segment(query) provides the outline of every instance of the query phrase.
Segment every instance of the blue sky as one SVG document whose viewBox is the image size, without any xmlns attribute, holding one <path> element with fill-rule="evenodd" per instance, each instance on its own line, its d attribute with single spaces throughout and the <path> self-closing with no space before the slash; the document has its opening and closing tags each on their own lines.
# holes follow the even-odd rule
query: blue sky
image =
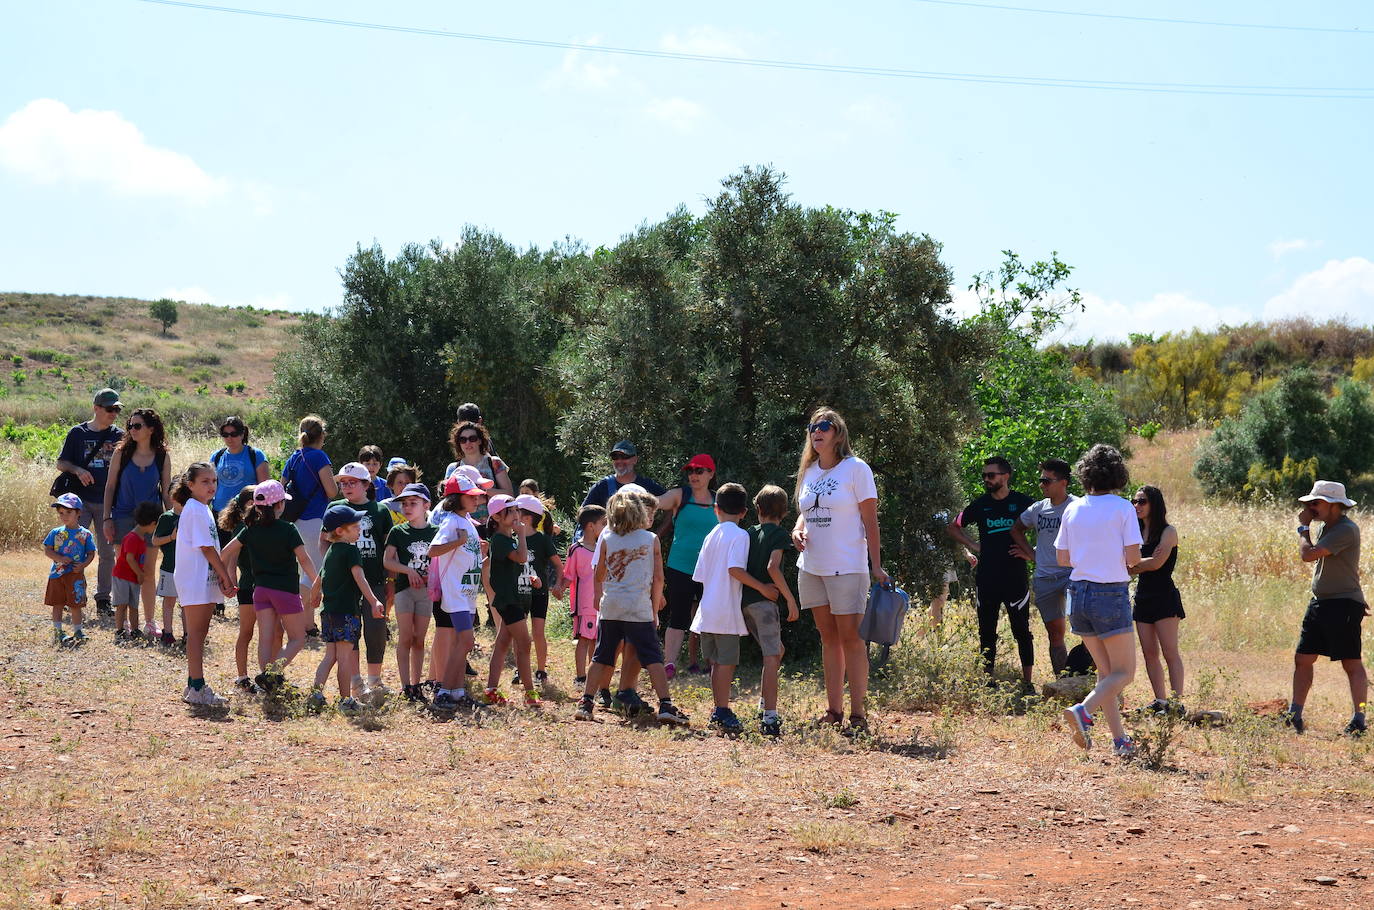
<svg viewBox="0 0 1374 910">
<path fill-rule="evenodd" d="M 909 0 L 870 3 L 488 4 L 279 0 L 224 0 L 243 8 L 558 42 L 857 66 L 1063 79 L 1368 89 L 1362 97 L 1250 97 L 984 84 L 756 68 L 359 30 L 119 0 L 8 5 L 0 45 L 6 72 L 0 95 L 0 289 L 154 297 L 318 309 L 339 301 L 338 271 L 356 244 L 452 241 L 467 222 L 496 231 L 514 243 L 546 246 L 568 235 L 601 245 L 685 202 L 697 212 L 725 176 L 746 164 L 767 163 L 786 173 L 798 202 L 899 212 L 901 227 L 940 239 L 962 292 L 974 272 L 996 266 L 1003 248 L 1036 258 L 1057 249 L 1089 303 L 1069 336 L 1094 338 L 1303 314 L 1374 322 L 1374 187 L 1368 161 L 1374 142 L 1374 9 L 1360 3 L 1024 1 L 1045 9 L 1346 29 L 1345 33 L 1148 23 Z"/>
</svg>

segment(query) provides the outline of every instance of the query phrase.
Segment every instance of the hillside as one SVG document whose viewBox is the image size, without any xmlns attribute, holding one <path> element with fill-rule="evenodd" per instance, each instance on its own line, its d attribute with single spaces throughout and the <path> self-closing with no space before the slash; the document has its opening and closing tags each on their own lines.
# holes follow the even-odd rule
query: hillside
<svg viewBox="0 0 1374 910">
<path fill-rule="evenodd" d="M 239 410 L 265 397 L 272 379 L 274 358 L 290 341 L 288 330 L 302 318 L 289 312 L 178 303 L 178 321 L 163 335 L 160 323 L 149 315 L 149 301 L 130 298 L 0 292 L 0 354 L 6 365 L 0 376 L 0 422 L 42 423 L 74 417 L 89 407 L 89 393 L 107 384 L 120 390 L 126 402 L 135 406 L 147 404 L 170 413 Z"/>
</svg>

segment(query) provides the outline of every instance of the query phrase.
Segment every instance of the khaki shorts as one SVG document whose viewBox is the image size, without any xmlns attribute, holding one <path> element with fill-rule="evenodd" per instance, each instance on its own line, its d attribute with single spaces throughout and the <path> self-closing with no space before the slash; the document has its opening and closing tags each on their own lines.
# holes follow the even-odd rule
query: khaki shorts
<svg viewBox="0 0 1374 910">
<path fill-rule="evenodd" d="M 425 587 L 411 586 L 403 590 L 396 592 L 394 596 L 394 610 L 397 615 L 408 614 L 427 617 L 431 616 L 432 602 Z"/>
<path fill-rule="evenodd" d="M 781 639 L 781 621 L 778 605 L 770 601 L 760 601 L 746 605 L 743 609 L 743 617 L 750 633 L 757 642 L 764 657 L 780 656 L 784 651 Z"/>
<path fill-rule="evenodd" d="M 712 633 L 700 633 L 700 655 L 713 664 L 719 664 L 727 666 L 738 666 L 740 656 L 740 636 L 735 635 Z"/>
<path fill-rule="evenodd" d="M 866 609 L 870 578 L 867 572 L 836 575 L 819 576 L 801 570 L 798 580 L 798 589 L 801 608 L 807 609 L 828 605 L 832 615 L 862 615 Z"/>
</svg>

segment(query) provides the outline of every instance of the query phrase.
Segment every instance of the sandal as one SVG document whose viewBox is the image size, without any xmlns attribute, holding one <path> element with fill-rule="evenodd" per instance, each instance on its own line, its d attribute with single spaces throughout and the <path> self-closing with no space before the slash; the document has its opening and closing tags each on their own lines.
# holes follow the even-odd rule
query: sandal
<svg viewBox="0 0 1374 910">
<path fill-rule="evenodd" d="M 822 716 L 815 721 L 815 725 L 819 727 L 828 725 L 836 727 L 842 726 L 844 719 L 843 713 L 834 711 L 828 709 Z"/>
<path fill-rule="evenodd" d="M 849 721 L 848 732 L 853 733 L 866 733 L 870 730 L 866 715 L 856 715 L 850 714 Z"/>
</svg>

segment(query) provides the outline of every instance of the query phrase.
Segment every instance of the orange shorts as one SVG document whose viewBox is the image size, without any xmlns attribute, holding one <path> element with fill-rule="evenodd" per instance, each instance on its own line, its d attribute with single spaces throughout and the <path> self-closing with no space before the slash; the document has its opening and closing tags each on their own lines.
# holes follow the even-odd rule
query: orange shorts
<svg viewBox="0 0 1374 910">
<path fill-rule="evenodd" d="M 87 588 L 83 573 L 67 573 L 59 578 L 48 578 L 44 601 L 46 606 L 66 607 L 70 608 L 84 606 L 87 598 Z"/>
</svg>

